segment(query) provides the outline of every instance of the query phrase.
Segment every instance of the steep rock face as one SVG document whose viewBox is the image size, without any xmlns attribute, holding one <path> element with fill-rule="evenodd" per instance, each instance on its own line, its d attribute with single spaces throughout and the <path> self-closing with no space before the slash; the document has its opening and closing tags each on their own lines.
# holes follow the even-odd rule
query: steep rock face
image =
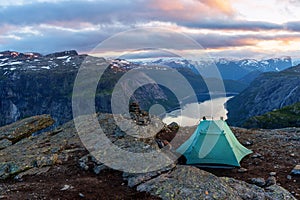
<svg viewBox="0 0 300 200">
<path fill-rule="evenodd" d="M 111 112 L 111 106 L 110 104 L 111 96 L 114 86 L 123 74 L 135 66 L 120 60 L 111 61 L 107 61 L 102 58 L 91 57 L 84 55 L 78 55 L 76 51 L 66 51 L 64 52 L 59 52 L 43 56 L 39 54 L 23 54 L 16 52 L 1 52 L 0 67 L 0 125 L 5 125 L 30 116 L 45 114 L 50 114 L 56 122 L 56 125 L 60 125 L 72 119 L 72 97 L 74 82 L 78 71 L 82 63 L 86 62 L 85 66 L 96 66 L 100 68 L 107 69 L 99 81 L 95 99 L 96 109 L 99 112 Z M 154 103 L 161 100 L 166 102 L 168 99 L 162 90 L 158 90 L 156 85 L 149 85 L 141 92 L 137 92 L 135 100 L 141 101 L 144 106 L 153 103 L 146 100 L 154 98 Z M 87 82 L 90 77 L 87 75 Z M 126 84 L 122 87 L 126 89 Z M 174 107 L 174 104 L 169 105 Z"/>
<path fill-rule="evenodd" d="M 275 109 L 279 109 L 285 106 L 293 104 L 300 101 L 300 65 L 290 68 L 281 72 L 277 72 L 267 73 L 263 74 L 253 81 L 251 85 L 246 89 L 238 95 L 231 99 L 227 102 L 228 116 L 228 121 L 231 125 L 240 126 L 244 123 L 245 120 L 251 117 L 264 114 Z"/>
<path fill-rule="evenodd" d="M 19 56 L 9 56 L 1 59 L 0 70 L 0 125 L 4 125 L 29 116 L 44 114 L 50 114 L 55 120 L 57 124 L 61 124 L 71 119 L 71 96 L 73 83 L 77 73 L 78 68 L 85 57 L 75 55 L 75 53 L 69 52 L 68 56 L 60 57 L 42 56 L 38 54 L 27 54 L 31 56 L 20 57 L 21 53 L 14 53 Z M 4 56 L 7 54 L 1 54 Z"/>
<path fill-rule="evenodd" d="M 70 97 L 67 95 L 70 95 L 72 91 L 72 82 L 75 76 L 75 72 L 73 71 L 62 73 L 52 74 L 45 71 L 39 72 L 14 72 L 10 80 L 2 80 L 0 85 L 1 89 L 1 103 L 0 101 L 1 120 L 0 124 L 4 125 L 15 121 L 21 118 L 45 113 L 50 114 L 53 118 L 59 122 L 64 122 L 70 119 L 72 113 L 67 109 L 71 107 Z M 17 76 L 17 78 L 13 80 L 13 76 Z"/>
</svg>

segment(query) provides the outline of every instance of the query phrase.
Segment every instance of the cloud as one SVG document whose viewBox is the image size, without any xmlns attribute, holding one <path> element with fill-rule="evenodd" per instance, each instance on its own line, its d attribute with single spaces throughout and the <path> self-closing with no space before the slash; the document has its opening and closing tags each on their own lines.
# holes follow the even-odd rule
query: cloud
<svg viewBox="0 0 300 200">
<path fill-rule="evenodd" d="M 76 49 L 81 52 L 88 52 L 101 42 L 117 33 L 128 30 L 128 26 L 119 23 L 105 24 L 106 25 L 80 24 L 74 25 L 75 22 L 71 22 L 65 26 L 62 26 L 64 23 L 34 25 L 30 26 L 8 26 L 4 29 L 1 29 L 2 33 L 0 39 L 0 48 L 21 51 L 37 51 L 43 53 L 47 53 L 69 49 Z M 300 38 L 300 33 L 291 32 L 287 31 L 283 32 L 281 30 L 253 31 L 244 32 L 245 27 L 236 26 L 241 30 L 230 31 L 215 29 L 193 29 L 183 26 L 179 26 L 173 23 L 155 22 L 149 22 L 151 23 L 136 25 L 151 30 L 155 27 L 160 26 L 168 28 L 172 31 L 178 31 L 186 34 L 194 39 L 206 49 L 215 49 L 243 47 L 255 46 L 263 41 L 282 41 L 282 45 L 287 45 Z M 119 40 L 111 38 L 113 42 L 107 51 L 116 51 L 127 50 L 127 47 L 140 48 L 131 45 L 140 43 L 144 40 L 145 34 L 140 31 L 133 32 L 125 38 L 127 39 Z M 171 44 L 165 44 L 169 36 L 162 32 L 160 35 L 154 35 L 150 36 L 152 44 L 170 45 Z M 176 38 L 171 41 L 177 41 L 176 43 L 172 42 L 178 50 L 188 48 L 187 46 L 179 46 L 176 44 L 187 44 L 184 42 L 178 42 L 181 40 Z"/>
<path fill-rule="evenodd" d="M 216 19 L 217 20 L 205 20 L 198 23 L 191 22 L 185 23 L 182 24 L 184 25 L 191 28 L 199 28 L 212 29 L 231 30 L 250 30 L 254 31 L 263 30 L 281 30 L 285 27 L 284 26 L 279 24 L 271 23 L 260 21 L 256 21 L 236 20 L 232 20 L 228 21 Z"/>
<path fill-rule="evenodd" d="M 28 25 L 44 23 L 56 23 L 62 21 L 70 21 L 87 22 L 95 24 L 104 23 L 120 22 L 129 24 L 141 21 L 161 20 L 162 21 L 174 21 L 179 23 L 188 21 L 192 21 L 196 22 L 202 19 L 215 18 L 220 18 L 220 19 L 233 14 L 233 11 L 229 4 L 229 0 L 172 0 L 138 0 L 134 1 L 69 1 L 55 2 L 53 3 L 46 1 L 21 5 L 13 5 L 0 8 L 0 24 Z"/>
<path fill-rule="evenodd" d="M 255 34 L 241 34 L 243 33 L 230 35 L 228 34 L 211 34 L 213 33 L 201 35 L 197 34 L 191 36 L 196 39 L 196 41 L 206 48 L 213 49 L 239 47 L 255 46 L 261 43 L 261 42 L 276 41 L 277 43 L 282 42 L 282 43 L 287 45 L 296 41 L 300 41 L 300 33 L 284 33 L 284 34 L 276 32 L 273 32 L 268 35 L 260 34 L 259 33 Z"/>
<path fill-rule="evenodd" d="M 251 46 L 257 44 L 257 39 L 254 39 L 250 37 L 249 38 L 244 36 L 231 36 L 213 35 L 200 35 L 202 36 L 198 36 L 196 40 L 205 48 L 210 49 L 228 48 L 232 47 Z"/>
<path fill-rule="evenodd" d="M 250 21 L 237 16 L 237 8 L 233 4 L 236 0 L 128 0 L 120 1 L 96 0 L 85 1 L 81 0 L 72 1 L 68 0 L 57 0 L 53 2 L 49 0 L 26 1 L 20 0 L 15 4 L 0 7 L 0 49 L 7 49 L 25 51 L 38 51 L 42 53 L 46 53 L 68 49 L 76 49 L 82 52 L 87 52 L 100 42 L 117 33 L 139 27 L 155 27 L 159 26 L 169 28 L 175 31 L 180 31 L 187 34 L 192 37 L 206 48 L 210 50 L 215 50 L 235 48 L 246 48 L 255 47 L 263 42 L 279 41 L 283 45 L 289 46 L 292 43 L 300 38 L 300 21 L 293 21 L 285 23 L 268 22 L 261 20 Z M 135 40 L 139 40 L 140 35 L 136 34 L 129 38 L 124 44 L 124 46 Z M 286 5 L 296 5 L 298 2 L 291 0 L 285 0 Z M 164 37 L 152 39 L 159 41 L 163 41 Z"/>
<path fill-rule="evenodd" d="M 160 9 L 160 10 L 169 12 L 170 11 L 183 11 L 187 8 L 186 7 L 181 0 L 172 0 L 172 3 L 171 1 L 163 0 L 151 0 L 149 6 L 156 9 Z"/>
<path fill-rule="evenodd" d="M 176 24 L 193 28 L 217 29 L 226 30 L 270 30 L 274 29 L 278 30 L 286 28 L 290 30 L 299 31 L 299 23 L 279 24 L 261 21 L 235 20 L 233 16 L 235 12 L 231 5 L 229 0 L 146 0 L 138 0 L 136 1 L 121 1 L 117 3 L 108 1 L 65 1 L 52 3 L 48 2 L 43 2 L 21 5 L 16 5 L 0 8 L 0 25 L 20 25 L 24 26 L 29 25 L 50 24 L 56 26 L 60 26 L 77 29 L 83 26 L 112 24 L 117 23 L 131 27 L 138 23 L 145 23 L 152 21 L 172 22 Z"/>
<path fill-rule="evenodd" d="M 300 32 L 300 21 L 295 21 L 293 22 L 289 22 L 284 25 L 284 27 L 288 30 Z"/>
<path fill-rule="evenodd" d="M 106 1 L 62 1 L 64 2 L 55 3 L 45 2 L 32 4 L 18 5 L 3 7 L 0 10 L 0 24 L 28 25 L 64 21 L 77 21 L 95 23 L 110 23 L 114 21 L 134 20 L 131 18 L 127 18 L 133 13 L 138 14 L 136 6 L 139 6 L 131 2 L 121 1 L 117 3 Z"/>
<path fill-rule="evenodd" d="M 151 16 L 152 21 L 154 15 L 156 19 L 170 21 L 175 21 L 179 23 L 181 22 L 185 22 L 189 21 L 198 22 L 205 19 L 216 18 L 222 19 L 232 17 L 235 13 L 230 4 L 229 0 L 171 0 L 173 1 L 167 0 L 148 0 L 146 13 Z"/>
<path fill-rule="evenodd" d="M 233 9 L 230 1 L 228 0 L 197 0 L 203 3 L 211 8 L 215 9 L 227 15 L 231 16 L 235 14 L 235 13 L 234 9 Z"/>
<path fill-rule="evenodd" d="M 19 26 L 17 30 L 15 29 L 6 33 L 5 35 L 1 35 L 0 38 L 0 49 L 14 50 L 22 52 L 35 51 L 45 54 L 57 51 L 61 51 L 71 49 L 75 49 L 81 52 L 87 52 L 94 48 L 100 42 L 108 38 L 113 34 L 124 31 L 123 27 L 119 27 L 118 25 L 111 24 L 104 27 L 99 26 L 95 27 L 83 27 L 79 29 L 74 29 L 49 25 L 41 24 L 43 25 L 24 26 Z M 12 36 L 16 36 L 8 39 L 1 39 L 1 38 L 6 37 Z M 36 32 L 31 32 L 34 30 Z"/>
</svg>

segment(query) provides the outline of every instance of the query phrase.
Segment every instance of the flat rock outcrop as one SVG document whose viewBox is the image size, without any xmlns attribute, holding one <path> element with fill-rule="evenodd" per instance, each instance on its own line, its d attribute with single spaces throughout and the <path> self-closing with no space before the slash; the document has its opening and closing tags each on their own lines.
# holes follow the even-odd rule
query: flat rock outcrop
<svg viewBox="0 0 300 200">
<path fill-rule="evenodd" d="M 275 200 L 279 199 L 290 200 L 297 200 L 288 191 L 278 185 L 274 185 L 264 188 L 231 178 L 223 177 L 219 177 L 200 169 L 190 166 L 185 166 L 177 165 L 174 169 L 170 171 L 139 185 L 137 188 L 138 191 L 143 191 L 148 192 L 163 199 L 225 199 L 240 200 L 238 199 L 249 200 L 257 199 L 262 200 Z"/>
</svg>

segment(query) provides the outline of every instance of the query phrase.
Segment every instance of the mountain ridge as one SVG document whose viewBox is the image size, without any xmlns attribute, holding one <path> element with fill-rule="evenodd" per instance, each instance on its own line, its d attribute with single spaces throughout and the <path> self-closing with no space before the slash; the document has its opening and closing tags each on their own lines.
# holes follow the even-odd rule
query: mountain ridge
<svg viewBox="0 0 300 200">
<path fill-rule="evenodd" d="M 203 77 L 209 77 L 213 75 L 209 71 L 208 67 L 216 66 L 220 73 L 223 79 L 230 80 L 239 80 L 246 76 L 250 73 L 254 71 L 260 72 L 260 73 L 272 71 L 281 71 L 288 68 L 292 66 L 292 61 L 291 57 L 287 56 L 281 56 L 283 57 L 264 59 L 259 60 L 253 59 L 239 59 L 241 60 L 233 59 L 228 59 L 224 58 L 207 60 L 201 59 L 193 61 L 190 61 L 184 58 L 179 57 L 163 58 L 135 59 L 128 59 L 132 62 L 138 64 L 142 64 L 142 63 L 158 65 L 164 65 L 175 68 L 187 67 L 196 73 L 200 73 Z"/>
</svg>

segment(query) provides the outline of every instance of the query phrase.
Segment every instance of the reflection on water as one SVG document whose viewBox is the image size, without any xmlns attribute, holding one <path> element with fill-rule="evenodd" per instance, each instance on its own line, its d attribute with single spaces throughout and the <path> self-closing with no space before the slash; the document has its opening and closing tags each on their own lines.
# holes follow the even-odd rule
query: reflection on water
<svg viewBox="0 0 300 200">
<path fill-rule="evenodd" d="M 200 103 L 191 103 L 184 106 L 182 110 L 175 110 L 171 112 L 166 114 L 167 115 L 163 118 L 163 122 L 167 124 L 174 122 L 178 123 L 181 126 L 193 126 L 198 124 L 200 119 L 202 119 L 204 116 L 208 119 L 220 119 L 221 116 L 225 119 L 223 120 L 227 119 L 227 110 L 225 109 L 224 105 L 231 97 L 223 97 L 221 98 L 217 98 Z"/>
</svg>

